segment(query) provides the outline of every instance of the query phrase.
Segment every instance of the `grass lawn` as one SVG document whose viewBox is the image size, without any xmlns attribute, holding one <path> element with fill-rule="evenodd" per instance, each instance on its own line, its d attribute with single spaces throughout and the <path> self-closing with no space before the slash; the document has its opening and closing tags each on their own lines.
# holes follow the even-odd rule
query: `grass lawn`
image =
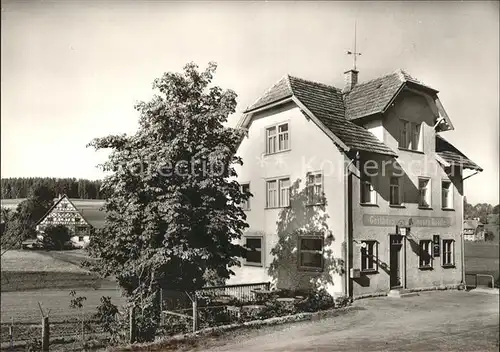
<svg viewBox="0 0 500 352">
<path fill-rule="evenodd" d="M 26 271 L 73 272 L 84 272 L 85 270 L 79 267 L 79 263 L 87 257 L 84 252 L 80 250 L 64 251 L 42 251 L 20 250 L 12 250 L 6 252 L 1 258 L 1 271 Z"/>
</svg>

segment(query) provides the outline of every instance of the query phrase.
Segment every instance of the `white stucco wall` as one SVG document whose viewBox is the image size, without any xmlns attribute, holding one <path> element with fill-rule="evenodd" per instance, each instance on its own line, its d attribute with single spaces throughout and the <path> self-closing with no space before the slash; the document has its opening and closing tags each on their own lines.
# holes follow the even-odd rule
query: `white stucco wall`
<svg viewBox="0 0 500 352">
<path fill-rule="evenodd" d="M 383 124 L 382 119 L 377 119 L 368 122 L 362 127 L 364 127 L 373 134 L 382 142 L 384 142 L 384 128 Z"/>
<path fill-rule="evenodd" d="M 264 267 L 247 266 L 243 264 L 241 268 L 232 268 L 236 275 L 229 280 L 228 284 L 273 281 L 273 277 L 268 276 L 268 270 L 274 258 L 269 251 L 278 243 L 277 222 L 283 209 L 266 209 L 266 179 L 277 177 L 290 177 L 291 185 L 298 179 L 302 180 L 299 190 L 304 189 L 307 171 L 323 171 L 324 189 L 327 204 L 325 210 L 329 217 L 326 223 L 334 238 L 324 250 L 330 250 L 335 259 L 342 258 L 342 243 L 344 239 L 344 157 L 329 137 L 322 132 L 312 120 L 308 120 L 294 104 L 290 103 L 285 107 L 266 112 L 255 117 L 249 128 L 248 135 L 242 142 L 237 153 L 242 158 L 245 165 L 236 167 L 239 183 L 250 183 L 250 191 L 253 195 L 250 201 L 250 210 L 246 212 L 248 222 L 250 226 L 246 234 L 264 234 Z M 289 122 L 291 150 L 271 155 L 265 155 L 265 127 L 282 122 Z M 289 280 L 293 281 L 284 286 L 304 286 L 316 273 L 304 273 L 294 266 L 291 271 L 296 271 Z M 342 293 L 341 275 L 331 273 L 331 282 L 324 286 L 332 293 Z M 301 227 L 305 224 L 299 220 L 305 208 L 291 210 L 297 218 L 287 228 Z"/>
</svg>

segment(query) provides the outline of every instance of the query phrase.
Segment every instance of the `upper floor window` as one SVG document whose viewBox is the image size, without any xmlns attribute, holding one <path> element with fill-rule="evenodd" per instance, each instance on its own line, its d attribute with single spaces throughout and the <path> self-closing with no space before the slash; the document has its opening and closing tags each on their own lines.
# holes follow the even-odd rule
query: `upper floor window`
<svg viewBox="0 0 500 352">
<path fill-rule="evenodd" d="M 289 206 L 290 178 L 280 178 L 282 179 L 268 180 L 266 183 L 266 207 L 268 208 L 285 207 Z"/>
<path fill-rule="evenodd" d="M 61 207 L 65 209 L 66 207 L 67 209 L 68 205 L 67 203 L 63 203 L 62 202 Z"/>
<path fill-rule="evenodd" d="M 250 198 L 247 198 L 249 199 L 243 201 L 241 205 L 242 209 L 245 210 L 250 210 Z M 245 193 L 248 192 L 249 194 L 250 190 L 250 184 L 246 183 L 248 184 L 241 184 L 241 191 Z"/>
<path fill-rule="evenodd" d="M 401 178 L 399 177 L 390 177 L 390 205 L 402 205 L 402 198 L 401 193 L 402 195 L 401 188 Z"/>
<path fill-rule="evenodd" d="M 421 123 L 410 122 L 400 118 L 399 139 L 398 144 L 399 148 L 407 149 L 411 150 L 422 151 L 421 132 Z"/>
<path fill-rule="evenodd" d="M 443 180 L 442 183 L 442 208 L 447 209 L 453 209 L 453 187 L 451 181 L 447 180 Z"/>
<path fill-rule="evenodd" d="M 323 176 L 321 172 L 317 172 L 313 173 L 312 172 L 307 174 L 307 200 L 309 205 L 322 204 L 324 203 L 323 194 Z"/>
<path fill-rule="evenodd" d="M 365 247 L 361 247 L 361 272 L 374 272 L 378 270 L 377 258 L 378 256 L 377 250 L 378 250 L 376 241 L 362 241 Z"/>
<path fill-rule="evenodd" d="M 277 152 L 289 150 L 290 148 L 289 128 L 288 123 L 283 123 L 278 125 L 266 128 L 266 154 L 272 154 Z"/>
<path fill-rule="evenodd" d="M 428 178 L 419 178 L 418 183 L 419 181 L 419 207 L 426 208 L 430 208 L 431 206 L 431 180 Z"/>
<path fill-rule="evenodd" d="M 361 189 L 360 200 L 362 204 L 377 204 L 376 195 L 377 194 L 373 186 L 374 178 L 375 177 L 369 176 L 363 176 L 361 179 Z"/>
<path fill-rule="evenodd" d="M 422 268 L 432 268 L 432 241 L 430 240 L 421 240 L 419 244 L 420 253 L 419 254 L 419 267 Z"/>
</svg>

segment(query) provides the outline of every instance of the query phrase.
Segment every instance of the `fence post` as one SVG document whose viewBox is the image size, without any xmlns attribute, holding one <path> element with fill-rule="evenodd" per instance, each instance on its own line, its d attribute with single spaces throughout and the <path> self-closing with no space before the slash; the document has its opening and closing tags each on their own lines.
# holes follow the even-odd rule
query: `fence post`
<svg viewBox="0 0 500 352">
<path fill-rule="evenodd" d="M 129 318 L 129 341 L 131 344 L 136 342 L 136 330 L 135 311 L 134 307 L 133 305 L 130 309 Z"/>
<path fill-rule="evenodd" d="M 163 290 L 164 289 L 160 288 L 160 325 L 162 326 L 164 325 L 163 308 Z"/>
<path fill-rule="evenodd" d="M 11 317 L 11 325 L 9 327 L 9 333 L 10 347 L 12 350 L 13 346 L 13 329 L 14 331 L 13 317 Z"/>
<path fill-rule="evenodd" d="M 50 337 L 49 324 L 49 317 L 42 317 L 42 351 L 49 351 L 49 341 Z"/>
<path fill-rule="evenodd" d="M 196 292 L 193 293 L 192 302 L 192 314 L 193 326 L 192 324 L 193 333 L 195 333 L 198 329 L 198 321 L 197 316 L 198 318 L 197 311 L 197 299 Z"/>
</svg>

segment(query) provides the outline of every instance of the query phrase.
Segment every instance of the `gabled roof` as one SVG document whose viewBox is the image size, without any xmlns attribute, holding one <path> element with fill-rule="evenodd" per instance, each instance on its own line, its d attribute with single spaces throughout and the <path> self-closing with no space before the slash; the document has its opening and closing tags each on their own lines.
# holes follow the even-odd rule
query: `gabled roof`
<svg viewBox="0 0 500 352">
<path fill-rule="evenodd" d="M 448 164 L 456 166 L 460 166 L 463 168 L 467 168 L 479 171 L 483 171 L 483 169 L 467 157 L 455 147 L 441 136 L 436 133 L 436 154 L 447 162 Z"/>
<path fill-rule="evenodd" d="M 346 119 L 352 120 L 366 116 L 384 112 L 389 106 L 403 87 L 407 83 L 423 88 L 435 94 L 438 91 L 425 85 L 411 76 L 403 70 L 400 69 L 392 73 L 369 81 L 357 84 L 352 90 L 345 94 Z"/>
<path fill-rule="evenodd" d="M 480 221 L 472 219 L 466 219 L 468 220 L 464 220 L 464 229 L 474 229 L 474 230 L 481 226 L 484 226 Z"/>
<path fill-rule="evenodd" d="M 355 150 L 378 153 L 396 157 L 397 154 L 379 140 L 369 131 L 345 119 L 344 111 L 345 111 L 342 93 L 338 88 L 324 84 L 310 81 L 288 75 L 286 75 L 275 84 L 260 98 L 253 104 L 245 110 L 246 114 L 250 113 L 280 101 L 291 98 L 295 99 L 335 135 L 346 146 Z"/>
<path fill-rule="evenodd" d="M 71 200 L 65 193 L 57 199 L 50 209 L 46 212 L 44 216 L 42 216 L 35 226 L 41 223 L 57 206 L 65 198 L 78 212 L 83 219 L 90 225 L 96 228 L 100 228 L 104 226 L 105 218 L 105 212 L 95 209 L 92 212 L 92 216 L 88 216 L 88 212 L 84 211 L 84 210 L 77 207 L 75 205 Z"/>
</svg>

